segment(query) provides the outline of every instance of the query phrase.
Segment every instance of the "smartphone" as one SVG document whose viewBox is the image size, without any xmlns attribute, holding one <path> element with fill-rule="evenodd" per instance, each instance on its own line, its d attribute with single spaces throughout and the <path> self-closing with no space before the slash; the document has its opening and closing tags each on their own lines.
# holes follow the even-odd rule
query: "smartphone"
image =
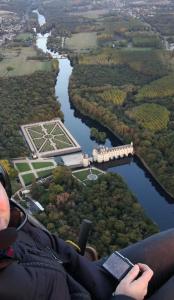
<svg viewBox="0 0 174 300">
<path fill-rule="evenodd" d="M 110 255 L 108 259 L 104 262 L 103 267 L 106 270 L 115 278 L 119 281 L 121 281 L 127 274 L 132 268 L 134 265 L 130 260 L 119 253 L 120 252 L 115 251 L 112 255 Z"/>
</svg>

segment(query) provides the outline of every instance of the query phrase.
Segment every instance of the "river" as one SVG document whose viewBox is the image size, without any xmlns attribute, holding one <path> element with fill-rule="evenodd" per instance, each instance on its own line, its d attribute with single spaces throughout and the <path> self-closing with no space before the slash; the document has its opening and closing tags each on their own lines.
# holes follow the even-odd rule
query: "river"
<svg viewBox="0 0 174 300">
<path fill-rule="evenodd" d="M 121 165 L 117 162 L 113 162 L 112 164 L 105 164 L 101 166 L 106 170 L 121 175 L 124 180 L 139 202 L 144 209 L 147 215 L 159 226 L 160 230 L 168 229 L 174 226 L 174 203 L 162 190 L 144 168 L 136 158 L 129 160 L 130 161 L 124 160 Z M 90 127 L 96 127 L 105 131 L 107 135 L 106 146 L 115 146 L 119 144 L 119 141 L 107 130 L 95 122 L 79 114 L 70 103 L 68 91 L 69 80 L 73 69 L 68 58 L 62 59 L 60 58 L 58 53 L 55 53 L 47 49 L 47 42 L 48 36 L 52 33 L 47 33 L 43 35 L 37 32 L 36 46 L 45 53 L 48 52 L 54 57 L 59 60 L 59 73 L 57 77 L 55 88 L 55 94 L 61 104 L 61 109 L 64 113 L 65 125 L 70 131 L 81 146 L 83 151 L 86 153 L 91 154 L 92 150 L 97 144 L 90 139 Z M 37 13 L 39 25 L 42 26 L 46 21 L 44 16 L 40 15 L 38 11 L 34 11 Z"/>
</svg>

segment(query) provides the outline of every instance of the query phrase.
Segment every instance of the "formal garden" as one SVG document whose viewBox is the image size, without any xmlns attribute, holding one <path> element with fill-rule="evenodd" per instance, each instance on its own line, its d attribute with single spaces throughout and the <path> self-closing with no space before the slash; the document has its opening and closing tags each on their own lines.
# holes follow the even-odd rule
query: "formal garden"
<svg viewBox="0 0 174 300">
<path fill-rule="evenodd" d="M 75 149 L 80 147 L 76 142 L 74 139 L 64 126 L 60 119 L 50 121 L 46 122 L 35 123 L 27 125 L 21 126 L 22 131 L 29 146 L 32 153 L 35 152 L 38 157 L 53 151 L 52 155 L 61 153 L 60 152 L 60 151 L 68 148 Z"/>
</svg>

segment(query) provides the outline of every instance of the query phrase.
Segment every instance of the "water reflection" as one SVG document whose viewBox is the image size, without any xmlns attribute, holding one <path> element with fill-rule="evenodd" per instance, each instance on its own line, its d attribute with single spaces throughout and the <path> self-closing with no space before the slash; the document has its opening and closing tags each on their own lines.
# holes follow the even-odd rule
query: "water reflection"
<svg viewBox="0 0 174 300">
<path fill-rule="evenodd" d="M 130 159 L 109 163 L 104 165 L 100 165 L 101 168 L 105 167 L 105 170 L 121 175 L 126 183 L 127 183 L 130 189 L 139 201 L 149 217 L 157 223 L 161 229 L 166 229 L 174 226 L 174 204 L 171 200 L 159 187 L 137 159 L 129 160 Z M 69 59 L 60 59 L 59 54 L 49 51 L 46 46 L 48 37 L 51 33 L 43 35 L 37 33 L 37 47 L 45 52 L 43 53 L 50 53 L 52 57 L 56 57 L 59 61 L 59 72 L 56 83 L 55 89 L 55 93 L 61 104 L 61 110 L 63 111 L 65 120 L 65 125 L 70 131 L 85 152 L 91 154 L 93 148 L 97 146 L 97 142 L 90 140 L 90 127 L 96 127 L 107 133 L 107 139 L 105 145 L 109 147 L 113 145 L 114 146 L 120 144 L 119 140 L 114 137 L 111 133 L 97 123 L 85 117 L 82 117 L 74 108 L 70 103 L 69 95 L 68 91 L 69 81 L 73 69 L 70 63 Z M 41 21 L 40 16 L 38 12 L 39 19 Z"/>
</svg>

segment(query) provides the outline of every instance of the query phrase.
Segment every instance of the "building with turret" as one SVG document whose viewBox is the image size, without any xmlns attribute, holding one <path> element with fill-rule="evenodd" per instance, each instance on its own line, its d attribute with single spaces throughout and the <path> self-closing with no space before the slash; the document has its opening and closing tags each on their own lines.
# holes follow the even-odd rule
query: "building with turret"
<svg viewBox="0 0 174 300">
<path fill-rule="evenodd" d="M 127 157 L 130 155 L 133 155 L 134 153 L 133 143 L 131 143 L 131 144 L 119 146 L 118 147 L 114 147 L 110 148 L 104 147 L 103 146 L 98 148 L 93 149 L 92 155 L 93 157 L 93 161 L 98 163 L 107 162 L 111 160 L 120 158 Z"/>
</svg>

